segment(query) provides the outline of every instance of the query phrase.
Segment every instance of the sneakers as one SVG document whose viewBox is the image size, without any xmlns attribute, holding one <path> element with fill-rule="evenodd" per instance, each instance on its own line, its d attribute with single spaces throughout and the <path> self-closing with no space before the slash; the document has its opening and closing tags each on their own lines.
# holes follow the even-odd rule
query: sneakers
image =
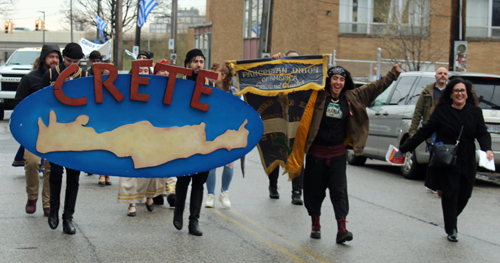
<svg viewBox="0 0 500 263">
<path fill-rule="evenodd" d="M 299 205 L 303 205 L 303 202 L 301 198 L 301 192 L 299 191 L 292 191 L 292 204 Z"/>
<path fill-rule="evenodd" d="M 225 191 L 220 194 L 219 199 L 223 207 L 228 208 L 228 209 L 231 208 L 231 204 L 228 198 L 228 193 L 229 192 Z"/>
<path fill-rule="evenodd" d="M 269 186 L 269 197 L 272 199 L 279 199 L 279 194 L 278 190 L 276 186 L 272 187 L 274 186 Z"/>
<path fill-rule="evenodd" d="M 37 199 L 33 200 L 28 200 L 25 208 L 26 212 L 26 213 L 31 214 L 35 213 L 36 211 L 36 205 Z"/>
<path fill-rule="evenodd" d="M 435 191 L 427 187 L 425 187 L 425 190 L 433 194 L 437 194 L 437 191 Z"/>
<path fill-rule="evenodd" d="M 213 208 L 215 203 L 215 198 L 214 194 L 208 194 L 207 199 L 207 201 L 205 203 L 205 207 L 209 208 Z"/>
</svg>

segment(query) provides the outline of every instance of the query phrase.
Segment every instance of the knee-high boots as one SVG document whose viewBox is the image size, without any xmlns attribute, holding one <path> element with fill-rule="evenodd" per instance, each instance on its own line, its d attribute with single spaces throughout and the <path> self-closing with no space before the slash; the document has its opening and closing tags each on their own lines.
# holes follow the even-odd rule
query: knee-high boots
<svg viewBox="0 0 500 263">
<path fill-rule="evenodd" d="M 204 234 L 203 233 L 199 227 L 198 218 L 199 220 L 202 203 L 203 197 L 203 188 L 198 188 L 200 189 L 192 189 L 191 193 L 190 204 L 189 230 L 189 233 L 197 236 L 201 236 Z"/>
</svg>

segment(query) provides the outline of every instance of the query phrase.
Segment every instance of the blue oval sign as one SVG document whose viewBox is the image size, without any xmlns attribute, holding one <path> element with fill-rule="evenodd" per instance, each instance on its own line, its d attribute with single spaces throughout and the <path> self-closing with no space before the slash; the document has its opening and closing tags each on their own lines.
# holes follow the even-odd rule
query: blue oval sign
<svg viewBox="0 0 500 263">
<path fill-rule="evenodd" d="M 158 178 L 187 175 L 225 165 L 243 156 L 253 149 L 260 140 L 263 133 L 263 124 L 258 114 L 252 107 L 229 93 L 213 88 L 210 95 L 204 94 L 199 95 L 199 103 L 210 106 L 206 111 L 191 107 L 195 91 L 195 81 L 176 79 L 175 88 L 171 94 L 171 104 L 164 103 L 169 78 L 161 76 L 141 75 L 141 79 L 149 79 L 149 85 L 139 85 L 138 91 L 141 95 L 146 94 L 150 97 L 145 101 L 131 99 L 131 87 L 134 75 L 118 75 L 113 84 L 124 97 L 119 101 L 104 88 L 101 101 L 97 100 L 93 77 L 81 78 L 64 82 L 61 90 L 68 98 L 86 98 L 86 104 L 78 106 L 70 106 L 63 103 L 55 95 L 54 85 L 47 87 L 27 97 L 16 107 L 11 117 L 10 128 L 15 139 L 28 150 L 45 159 L 66 167 L 92 173 L 117 176 Z M 103 75 L 103 83 L 109 77 Z"/>
</svg>

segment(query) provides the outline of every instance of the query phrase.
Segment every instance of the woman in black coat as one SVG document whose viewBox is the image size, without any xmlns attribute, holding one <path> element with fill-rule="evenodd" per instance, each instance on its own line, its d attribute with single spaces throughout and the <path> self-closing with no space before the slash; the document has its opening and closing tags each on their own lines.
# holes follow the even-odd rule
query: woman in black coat
<svg viewBox="0 0 500 263">
<path fill-rule="evenodd" d="M 476 172 L 476 160 L 474 139 L 477 139 L 482 150 L 486 151 L 488 160 L 493 160 L 493 153 L 491 149 L 491 138 L 486 127 L 481 108 L 475 106 L 471 83 L 460 78 L 456 78 L 449 82 L 428 122 L 412 137 L 401 146 L 399 150 L 404 153 L 413 150 L 423 141 L 431 136 L 433 132 L 437 132 L 436 142 L 442 142 L 446 144 L 455 144 L 463 124 L 463 130 L 458 147 L 456 164 L 452 167 L 442 168 L 431 167 L 442 191 L 442 205 L 445 229 L 449 241 L 457 242 L 457 217 L 464 209 L 472 193 Z"/>
</svg>

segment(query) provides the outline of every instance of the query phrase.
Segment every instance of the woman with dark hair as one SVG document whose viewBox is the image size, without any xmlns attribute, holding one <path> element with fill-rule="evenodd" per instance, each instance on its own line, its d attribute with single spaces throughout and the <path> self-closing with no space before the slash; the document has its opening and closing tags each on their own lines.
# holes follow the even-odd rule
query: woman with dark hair
<svg viewBox="0 0 500 263">
<path fill-rule="evenodd" d="M 443 168 L 431 167 L 433 176 L 437 177 L 439 189 L 442 190 L 442 207 L 444 219 L 444 226 L 450 242 L 457 242 L 457 218 L 465 207 L 471 195 L 474 183 L 476 171 L 476 160 L 474 139 L 477 139 L 482 150 L 486 151 L 488 160 L 493 160 L 493 153 L 491 149 L 491 138 L 485 124 L 481 108 L 476 106 L 472 90 L 472 84 L 468 81 L 460 78 L 456 78 L 448 83 L 434 110 L 428 122 L 400 147 L 400 151 L 404 153 L 414 149 L 434 132 L 438 133 L 435 141 L 447 144 L 455 144 L 459 139 L 456 164 L 450 167 Z"/>
<path fill-rule="evenodd" d="M 350 72 L 339 66 L 329 68 L 325 89 L 318 93 L 313 116 L 305 148 L 306 156 L 306 164 L 304 176 L 304 202 L 307 210 L 312 219 L 312 227 L 311 238 L 321 238 L 320 225 L 321 206 L 326 195 L 326 191 L 328 187 L 338 226 L 336 242 L 341 243 L 352 240 L 353 236 L 346 228 L 346 218 L 349 209 L 348 202 L 346 171 L 346 146 L 352 146 L 356 155 L 362 155 L 368 134 L 369 122 L 366 109 L 399 75 L 401 71 L 399 65 L 394 65 L 390 72 L 378 81 L 372 82 L 359 88 L 355 88 Z"/>
</svg>

